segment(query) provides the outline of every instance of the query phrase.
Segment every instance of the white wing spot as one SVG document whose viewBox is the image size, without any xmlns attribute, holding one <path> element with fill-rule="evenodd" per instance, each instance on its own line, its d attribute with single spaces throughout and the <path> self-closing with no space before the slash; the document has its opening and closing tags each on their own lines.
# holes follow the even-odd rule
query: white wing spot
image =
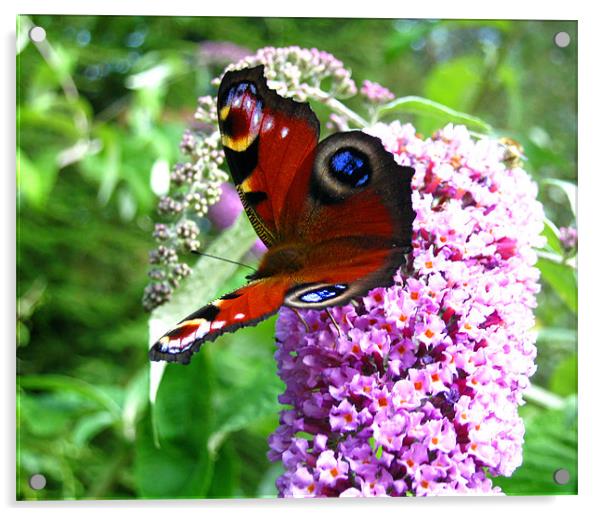
<svg viewBox="0 0 602 516">
<path fill-rule="evenodd" d="M 216 330 L 221 328 L 226 325 L 226 321 L 216 321 L 211 324 L 211 328 L 212 330 Z"/>
<path fill-rule="evenodd" d="M 195 338 L 201 338 L 205 336 L 210 330 L 210 325 L 209 321 L 203 319 L 203 321 L 199 326 L 195 334 Z"/>
<path fill-rule="evenodd" d="M 237 313 L 234 317 L 234 319 L 239 320 L 244 318 L 245 316 L 245 314 L 243 313 Z"/>
<path fill-rule="evenodd" d="M 281 130 L 281 136 L 283 139 L 287 136 L 289 132 L 289 128 L 287 127 L 283 127 Z"/>
<path fill-rule="evenodd" d="M 272 129 L 274 124 L 274 122 L 273 117 L 269 116 L 270 115 L 266 115 L 264 116 L 263 125 L 263 129 L 264 131 L 268 131 Z"/>
<path fill-rule="evenodd" d="M 168 349 L 170 353 L 175 353 L 179 352 L 181 348 L 180 344 L 181 340 L 179 339 L 175 339 L 177 340 L 170 341 L 168 345 Z"/>
</svg>

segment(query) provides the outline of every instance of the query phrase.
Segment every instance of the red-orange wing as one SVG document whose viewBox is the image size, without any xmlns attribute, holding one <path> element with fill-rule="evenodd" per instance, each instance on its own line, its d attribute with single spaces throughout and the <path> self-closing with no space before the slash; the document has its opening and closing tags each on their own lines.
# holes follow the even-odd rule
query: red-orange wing
<svg viewBox="0 0 602 516">
<path fill-rule="evenodd" d="M 275 313 L 282 305 L 285 293 L 290 286 L 284 277 L 277 277 L 267 279 L 257 280 L 228 294 L 196 311 L 184 319 L 173 329 L 163 336 L 154 344 L 149 353 L 149 358 L 154 361 L 164 361 L 188 364 L 192 356 L 205 341 L 212 341 L 225 332 L 232 332 L 242 326 L 251 326 L 256 324 Z"/>
</svg>

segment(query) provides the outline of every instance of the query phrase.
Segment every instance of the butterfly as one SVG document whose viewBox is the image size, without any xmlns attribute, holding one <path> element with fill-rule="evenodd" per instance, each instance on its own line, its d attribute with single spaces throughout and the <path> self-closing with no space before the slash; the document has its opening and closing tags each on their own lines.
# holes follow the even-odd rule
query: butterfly
<svg viewBox="0 0 602 516">
<path fill-rule="evenodd" d="M 378 138 L 359 131 L 337 132 L 319 142 L 320 123 L 308 104 L 282 97 L 268 87 L 262 66 L 226 72 L 220 84 L 217 99 L 218 120 L 222 144 L 231 175 L 247 215 L 258 236 L 268 248 L 255 272 L 248 277 L 249 283 L 201 308 L 184 319 L 155 343 L 149 353 L 150 360 L 187 363 L 203 343 L 244 326 L 254 325 L 278 311 L 282 305 L 296 309 L 320 309 L 345 304 L 374 288 L 392 286 L 394 273 L 405 261 L 406 254 L 411 251 L 412 223 L 415 216 L 411 200 L 411 180 L 415 169 L 397 164 Z"/>
</svg>

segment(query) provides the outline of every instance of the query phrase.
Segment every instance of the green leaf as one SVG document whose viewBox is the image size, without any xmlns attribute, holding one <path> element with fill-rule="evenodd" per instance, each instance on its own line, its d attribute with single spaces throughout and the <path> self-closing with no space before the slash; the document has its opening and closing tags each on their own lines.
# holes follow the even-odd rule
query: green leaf
<svg viewBox="0 0 602 516">
<path fill-rule="evenodd" d="M 575 352 L 558 364 L 551 377 L 549 387 L 551 391 L 561 396 L 566 396 L 576 394 L 578 385 L 577 376 L 578 367 L 577 360 L 577 355 Z"/>
<path fill-rule="evenodd" d="M 576 217 L 577 211 L 576 205 L 577 199 L 577 185 L 571 182 L 557 179 L 547 178 L 542 181 L 543 184 L 548 184 L 556 187 L 563 191 L 566 196 L 573 214 L 573 217 Z"/>
<path fill-rule="evenodd" d="M 18 377 L 18 384 L 20 388 L 27 390 L 39 390 L 65 392 L 70 392 L 75 393 L 94 402 L 109 412 L 114 419 L 120 419 L 121 413 L 121 408 L 116 402 L 107 392 L 107 391 L 99 386 L 91 384 L 76 378 L 59 375 L 26 375 Z"/>
<path fill-rule="evenodd" d="M 412 20 L 398 20 L 395 24 L 395 30 L 390 32 L 386 40 L 385 57 L 386 62 L 390 62 L 402 55 L 410 49 L 412 44 L 418 41 L 423 37 L 429 34 L 432 28 L 429 24 L 420 23 L 416 23 Z"/>
<path fill-rule="evenodd" d="M 258 485 L 256 496 L 260 498 L 273 498 L 277 497 L 276 481 L 284 472 L 284 468 L 281 462 L 276 462 L 269 467 L 265 472 Z"/>
<path fill-rule="evenodd" d="M 568 265 L 562 263 L 558 263 L 549 259 L 540 256 L 537 265 L 541 272 L 543 278 L 554 290 L 566 305 L 573 313 L 577 313 L 577 280 L 576 271 Z"/>
<path fill-rule="evenodd" d="M 482 73 L 482 60 L 474 56 L 466 55 L 439 64 L 432 69 L 425 82 L 423 92 L 424 97 L 458 112 L 470 111 L 483 80 Z M 491 127 L 477 118 L 461 113 L 458 118 L 445 114 L 444 121 L 464 124 L 487 133 L 491 131 Z M 416 128 L 425 134 L 429 134 L 440 126 L 442 119 L 434 119 L 432 114 L 426 113 L 416 119 Z"/>
<path fill-rule="evenodd" d="M 206 494 L 206 498 L 228 498 L 237 497 L 237 492 L 239 481 L 239 472 L 241 467 L 240 460 L 231 444 L 227 442 L 221 447 L 215 462 L 214 468 L 213 481 Z"/>
<path fill-rule="evenodd" d="M 463 124 L 470 128 L 487 133 L 492 132 L 492 127 L 484 121 L 474 116 L 458 111 L 438 102 L 421 97 L 415 96 L 408 96 L 396 99 L 385 105 L 380 108 L 377 113 L 379 119 L 391 115 L 396 115 L 400 113 L 408 114 L 421 115 L 427 117 L 446 123 Z"/>
<path fill-rule="evenodd" d="M 104 149 L 98 157 L 101 162 L 102 174 L 100 178 L 100 184 L 98 194 L 98 199 L 101 204 L 107 204 L 116 186 L 120 176 L 121 152 L 121 147 L 118 142 L 115 132 L 108 130 L 102 131 Z"/>
<path fill-rule="evenodd" d="M 98 412 L 82 418 L 78 421 L 73 431 L 73 441 L 76 446 L 81 447 L 87 446 L 90 441 L 99 433 L 113 425 L 115 421 L 112 415 L 108 412 L 102 411 L 104 412 Z"/>
<path fill-rule="evenodd" d="M 538 330 L 538 340 L 551 341 L 551 342 L 564 341 L 568 341 L 573 343 L 577 343 L 577 334 L 575 329 L 568 328 L 554 327 L 545 327 Z"/>
<path fill-rule="evenodd" d="M 554 327 L 543 327 L 538 329 L 537 334 L 537 344 L 542 347 L 544 346 L 548 349 L 557 350 L 566 353 L 576 352 L 577 348 L 577 334 L 576 330 L 572 328 Z"/>
<path fill-rule="evenodd" d="M 148 366 L 144 366 L 129 382 L 126 387 L 122 413 L 122 423 L 124 436 L 132 442 L 136 436 L 136 425 L 146 409 L 148 400 L 149 376 Z"/>
<path fill-rule="evenodd" d="M 563 256 L 564 252 L 562 245 L 559 238 L 560 234 L 559 230 L 555 224 L 550 220 L 546 217 L 544 220 L 544 228 L 541 234 L 547 239 L 547 249 L 561 257 Z"/>
<path fill-rule="evenodd" d="M 200 354 L 187 366 L 172 364 L 167 366 L 152 414 L 148 411 L 138 427 L 134 468 L 135 482 L 139 493 L 146 498 L 163 498 L 204 497 L 211 483 L 213 472 L 213 463 L 207 448 L 207 440 L 214 423 L 214 415 L 210 405 L 211 393 L 211 369 L 204 354 Z M 158 439 L 158 447 L 155 442 L 152 415 L 154 415 Z"/>
<path fill-rule="evenodd" d="M 227 396 L 220 404 L 220 409 L 215 417 L 220 424 L 211 435 L 208 444 L 209 450 L 212 455 L 216 454 L 221 444 L 230 433 L 240 430 L 265 417 L 277 414 L 281 407 L 278 402 L 278 396 L 283 390 L 283 384 L 278 378 L 272 367 L 259 370 L 254 378 L 250 381 L 229 392 Z"/>
<path fill-rule="evenodd" d="M 17 188 L 18 194 L 23 196 L 23 200 L 29 203 L 38 209 L 44 206 L 54 186 L 58 172 L 58 168 L 53 159 L 47 159 L 51 156 L 44 155 L 34 162 L 22 149 L 17 148 Z"/>
<path fill-rule="evenodd" d="M 24 391 L 20 391 L 17 396 L 18 418 L 18 441 L 21 442 L 26 431 L 37 438 L 47 438 L 52 436 L 68 434 L 73 420 L 81 409 L 65 396 L 58 396 L 45 394 L 31 395 Z"/>
</svg>

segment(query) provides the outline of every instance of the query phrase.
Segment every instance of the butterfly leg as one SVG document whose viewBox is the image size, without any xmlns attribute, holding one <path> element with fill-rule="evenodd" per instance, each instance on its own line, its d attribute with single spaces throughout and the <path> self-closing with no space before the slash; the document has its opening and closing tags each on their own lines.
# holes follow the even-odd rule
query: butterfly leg
<svg viewBox="0 0 602 516">
<path fill-rule="evenodd" d="M 310 329 L 307 323 L 296 308 L 290 307 L 291 309 L 297 316 L 304 326 L 307 334 L 308 332 L 309 334 Z"/>
<path fill-rule="evenodd" d="M 331 321 L 334 325 L 337 330 L 339 338 L 341 337 L 341 330 L 338 324 L 334 318 L 332 314 L 329 309 L 330 308 L 326 308 L 326 311 Z"/>
</svg>

